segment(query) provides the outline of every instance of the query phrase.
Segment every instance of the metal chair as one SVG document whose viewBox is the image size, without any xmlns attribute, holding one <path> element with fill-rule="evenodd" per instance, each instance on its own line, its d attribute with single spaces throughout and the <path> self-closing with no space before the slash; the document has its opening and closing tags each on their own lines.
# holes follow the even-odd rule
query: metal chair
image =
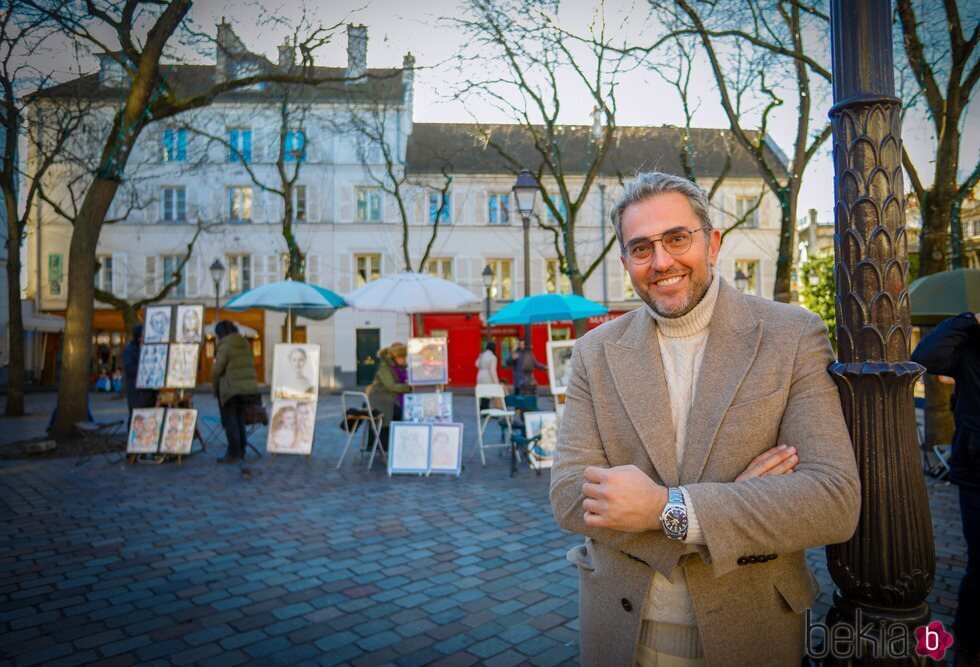
<svg viewBox="0 0 980 667">
<path fill-rule="evenodd" d="M 499 384 L 477 384 L 474 391 L 477 419 L 478 443 L 482 466 L 486 464 L 484 450 L 490 448 L 504 448 L 511 447 L 511 443 L 505 442 L 488 444 L 484 442 L 484 433 L 491 419 L 504 419 L 509 440 L 513 432 L 513 422 L 514 412 L 508 409 L 492 408 L 494 407 L 480 409 L 480 399 L 500 399 L 505 401 L 504 387 Z"/>
<path fill-rule="evenodd" d="M 86 445 L 76 462 L 75 467 L 84 464 L 93 456 L 93 450 L 98 450 L 109 464 L 121 463 L 126 457 L 127 420 L 121 419 L 109 422 L 82 421 L 74 424 L 75 431 L 86 441 Z M 114 449 L 121 450 L 116 452 L 111 451 Z"/>
<path fill-rule="evenodd" d="M 335 468 L 340 468 L 353 439 L 363 422 L 367 422 L 368 428 L 362 431 L 362 452 L 366 447 L 370 432 L 373 438 L 368 466 L 369 471 L 381 443 L 380 431 L 383 424 L 383 417 L 379 415 L 375 416 L 366 393 L 355 391 L 343 391 L 342 396 L 342 412 L 347 436 L 343 452 Z M 364 409 L 366 414 L 361 414 L 348 416 L 348 408 Z M 381 456 L 387 464 L 387 455 L 381 446 Z"/>
</svg>

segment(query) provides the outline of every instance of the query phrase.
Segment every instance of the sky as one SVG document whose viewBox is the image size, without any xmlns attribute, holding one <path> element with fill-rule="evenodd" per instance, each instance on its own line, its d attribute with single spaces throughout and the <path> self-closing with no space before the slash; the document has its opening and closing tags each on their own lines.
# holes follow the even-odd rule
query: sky
<svg viewBox="0 0 980 667">
<path fill-rule="evenodd" d="M 358 2 L 310 3 L 307 19 L 325 25 L 364 23 L 368 29 L 368 67 L 400 67 L 405 53 L 412 52 L 420 69 L 415 84 L 414 119 L 418 122 L 470 122 L 476 117 L 485 122 L 513 122 L 511 118 L 487 104 L 464 104 L 451 98 L 458 85 L 457 57 L 467 38 L 452 22 L 451 17 L 463 14 L 456 0 L 365 0 Z M 276 62 L 276 48 L 290 32 L 288 26 L 304 13 L 300 0 L 274 0 L 263 3 L 228 3 L 221 0 L 197 0 L 189 17 L 201 31 L 214 35 L 215 25 L 224 16 L 248 48 Z M 682 125 L 683 112 L 676 92 L 655 74 L 643 69 L 619 77 L 616 122 L 620 125 Z M 807 166 L 799 202 L 798 217 L 815 207 L 821 221 L 832 221 L 833 197 L 833 170 L 828 140 Z M 638 44 L 655 32 L 644 0 L 608 0 L 604 4 L 610 30 Z M 696 94 L 695 127 L 729 127 L 718 99 L 714 83 L 704 60 L 696 63 L 691 88 Z M 903 139 L 927 186 L 930 181 L 933 150 L 929 120 L 921 113 L 910 113 L 903 128 Z M 767 130 L 786 154 L 790 152 L 797 127 L 793 95 L 773 117 Z M 568 29 L 581 34 L 594 16 L 598 3 L 587 0 L 566 1 L 559 18 Z M 968 172 L 980 154 L 980 108 L 974 104 L 964 125 L 962 159 Z M 562 100 L 562 123 L 591 124 L 592 100 L 573 95 Z M 343 66 L 346 62 L 346 35 L 341 27 L 332 42 L 315 52 L 318 65 Z M 824 119 L 831 103 L 828 91 L 815 97 L 816 119 Z M 204 54 L 182 53 L 190 61 L 214 62 L 210 45 Z M 491 73 L 497 61 L 487 58 L 479 66 Z M 827 40 L 825 35 L 809 35 L 806 39 Z M 901 55 L 903 46 L 894 45 Z"/>
</svg>

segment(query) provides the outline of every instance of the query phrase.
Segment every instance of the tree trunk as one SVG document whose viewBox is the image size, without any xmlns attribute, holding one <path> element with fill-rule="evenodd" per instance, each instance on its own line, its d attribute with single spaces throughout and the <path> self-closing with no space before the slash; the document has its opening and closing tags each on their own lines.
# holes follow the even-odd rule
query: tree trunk
<svg viewBox="0 0 980 667">
<path fill-rule="evenodd" d="M 75 222 L 69 250 L 67 305 L 56 419 L 51 434 L 55 439 L 65 440 L 73 437 L 73 424 L 87 419 L 92 346 L 92 322 L 94 307 L 94 288 L 95 258 L 101 226 L 119 185 L 119 181 L 98 177 L 91 184 Z"/>
<path fill-rule="evenodd" d="M 128 339 L 132 335 L 132 331 L 138 322 L 138 318 L 139 308 L 130 305 L 126 305 L 128 306 L 121 309 L 123 318 L 124 328 L 124 339 Z"/>
<path fill-rule="evenodd" d="M 16 198 L 9 193 L 4 193 L 7 222 L 7 272 L 9 349 L 8 370 L 8 387 L 5 416 L 17 416 L 24 415 L 24 384 L 25 380 L 24 337 L 20 288 L 20 276 L 21 264 L 20 260 L 21 230 L 16 208 Z"/>
<path fill-rule="evenodd" d="M 780 204 L 780 232 L 773 299 L 778 302 L 788 303 L 792 300 L 791 281 L 795 220 L 798 195 L 798 187 L 790 185 L 783 188 L 776 193 Z"/>
<path fill-rule="evenodd" d="M 581 277 L 580 273 L 576 271 L 570 278 L 570 281 L 573 293 L 579 296 L 584 296 L 584 282 Z M 585 319 L 572 320 L 573 325 L 574 335 L 576 339 L 584 335 L 588 329 L 588 325 Z"/>
</svg>

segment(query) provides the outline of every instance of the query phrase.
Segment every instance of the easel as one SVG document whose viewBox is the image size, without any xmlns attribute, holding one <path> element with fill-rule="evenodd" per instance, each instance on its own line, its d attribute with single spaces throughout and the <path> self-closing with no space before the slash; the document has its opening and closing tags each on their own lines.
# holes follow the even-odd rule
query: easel
<svg viewBox="0 0 980 667">
<path fill-rule="evenodd" d="M 186 409 L 192 409 L 192 402 L 193 390 L 185 389 L 159 389 L 157 395 L 155 407 Z M 152 454 L 149 458 L 141 458 L 147 455 L 129 454 L 127 463 L 131 464 L 138 460 L 142 463 L 162 464 L 170 456 L 176 456 L 178 465 L 182 465 L 183 454 L 172 455 L 165 453 Z M 194 438 L 201 443 L 201 452 L 206 452 L 206 446 L 196 420 Z"/>
</svg>

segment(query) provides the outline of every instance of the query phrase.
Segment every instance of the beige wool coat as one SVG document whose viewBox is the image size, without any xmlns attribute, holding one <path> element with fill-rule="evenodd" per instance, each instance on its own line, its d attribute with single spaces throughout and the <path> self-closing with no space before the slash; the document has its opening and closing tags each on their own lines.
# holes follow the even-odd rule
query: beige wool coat
<svg viewBox="0 0 980 667">
<path fill-rule="evenodd" d="M 798 666 L 803 652 L 803 613 L 816 599 L 820 589 L 803 556 L 806 548 L 849 540 L 855 529 L 860 509 L 859 478 L 836 387 L 826 369 L 833 359 L 824 323 L 815 315 L 793 306 L 744 295 L 722 281 L 711 323 L 688 422 L 683 461 L 678 467 L 669 399 L 654 319 L 642 308 L 599 327 L 575 342 L 572 370 L 552 473 L 551 499 L 556 520 L 565 529 L 587 537 L 567 555 L 580 571 L 580 648 L 584 665 L 629 665 L 634 660 L 646 595 L 655 569 L 671 580 L 675 566 L 683 567 L 692 598 L 705 659 L 710 666 Z M 583 471 L 588 466 L 611 467 L 633 464 L 665 487 L 686 486 L 707 544 L 698 546 L 670 540 L 659 531 L 630 533 L 586 526 L 583 519 Z M 799 461 L 793 474 L 733 482 L 755 456 L 780 443 L 798 447 Z"/>
</svg>

